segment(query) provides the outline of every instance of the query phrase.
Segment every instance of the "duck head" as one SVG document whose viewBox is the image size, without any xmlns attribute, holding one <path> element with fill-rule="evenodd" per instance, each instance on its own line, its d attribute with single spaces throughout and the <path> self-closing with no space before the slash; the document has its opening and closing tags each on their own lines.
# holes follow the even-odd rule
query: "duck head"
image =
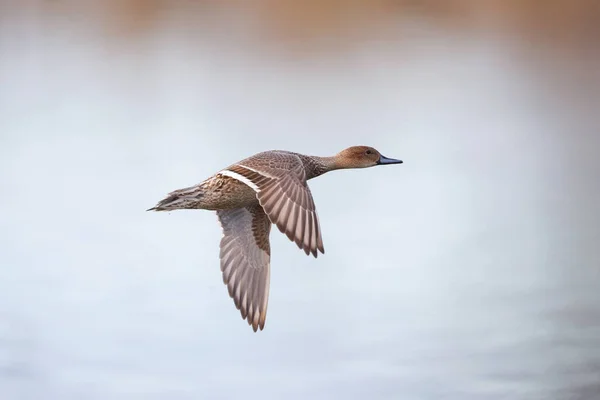
<svg viewBox="0 0 600 400">
<path fill-rule="evenodd" d="M 379 165 L 398 164 L 404 163 L 403 161 L 386 157 L 381 154 L 380 152 L 373 148 L 368 146 L 353 146 L 342 151 L 335 156 L 337 166 L 340 168 L 365 168 Z"/>
</svg>

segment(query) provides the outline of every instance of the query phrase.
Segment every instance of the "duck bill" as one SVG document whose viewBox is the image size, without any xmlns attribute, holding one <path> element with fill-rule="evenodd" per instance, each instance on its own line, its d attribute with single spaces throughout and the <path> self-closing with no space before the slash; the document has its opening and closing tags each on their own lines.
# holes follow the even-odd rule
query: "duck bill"
<svg viewBox="0 0 600 400">
<path fill-rule="evenodd" d="M 377 165 L 397 164 L 400 164 L 404 162 L 401 160 L 389 158 L 382 155 L 381 155 L 379 161 L 378 159 Z"/>
</svg>

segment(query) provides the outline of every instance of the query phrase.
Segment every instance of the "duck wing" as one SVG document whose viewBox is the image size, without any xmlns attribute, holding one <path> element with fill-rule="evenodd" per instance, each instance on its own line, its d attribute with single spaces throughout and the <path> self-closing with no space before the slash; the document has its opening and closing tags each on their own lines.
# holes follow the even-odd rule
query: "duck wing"
<svg viewBox="0 0 600 400">
<path fill-rule="evenodd" d="M 315 258 L 319 251 L 324 254 L 324 249 L 318 217 L 313 198 L 307 183 L 306 172 L 302 160 L 295 153 L 281 152 L 265 152 L 249 158 L 231 166 L 221 172 L 238 179 L 254 189 L 257 193 L 258 200 L 271 222 L 275 224 L 279 230 L 308 254 L 312 253 Z"/>
<path fill-rule="evenodd" d="M 270 274 L 270 249 L 269 236 L 271 224 L 267 216 L 260 205 L 249 207 L 216 211 L 223 230 L 223 235 L 220 245 L 220 252 L 221 268 L 224 282 L 227 286 L 229 294 L 233 299 L 236 307 L 241 312 L 242 318 L 247 320 L 255 332 L 259 329 L 263 330 L 265 323 L 268 303 Z"/>
</svg>

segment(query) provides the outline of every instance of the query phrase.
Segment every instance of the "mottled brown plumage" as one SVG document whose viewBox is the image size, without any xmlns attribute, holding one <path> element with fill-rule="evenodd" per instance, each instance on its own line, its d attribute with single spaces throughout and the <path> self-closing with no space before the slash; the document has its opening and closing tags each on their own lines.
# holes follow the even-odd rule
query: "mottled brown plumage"
<svg viewBox="0 0 600 400">
<path fill-rule="evenodd" d="M 271 222 L 308 255 L 318 256 L 318 252 L 325 253 L 316 209 L 307 181 L 332 170 L 351 168 L 364 168 L 377 165 L 401 163 L 403 161 L 386 158 L 373 148 L 365 146 L 353 146 L 332 157 L 309 156 L 285 151 L 270 151 L 259 153 L 226 168 L 199 184 L 191 187 L 174 191 L 150 210 L 165 211 L 180 209 L 199 209 L 216 210 L 223 229 L 220 254 L 223 279 L 236 306 L 255 331 L 264 328 L 268 302 L 270 271 L 270 249 L 269 238 Z"/>
</svg>

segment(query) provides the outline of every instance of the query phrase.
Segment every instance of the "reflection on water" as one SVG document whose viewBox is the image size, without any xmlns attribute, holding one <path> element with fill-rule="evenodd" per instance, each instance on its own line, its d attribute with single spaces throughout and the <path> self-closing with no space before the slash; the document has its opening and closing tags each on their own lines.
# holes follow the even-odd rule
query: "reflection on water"
<svg viewBox="0 0 600 400">
<path fill-rule="evenodd" d="M 354 2 L 341 8 L 340 2 L 260 2 L 251 7 L 235 1 L 166 4 L 160 1 L 102 2 L 95 6 L 70 1 L 0 5 L 0 190 L 0 227 L 0 391 L 3 399 L 122 399 L 275 398 L 588 399 L 600 392 L 600 274 L 600 241 L 599 81 L 595 34 L 599 25 L 589 2 L 549 2 L 542 10 L 514 2 L 427 2 Z M 219 228 L 212 212 L 188 212 L 154 215 L 142 212 L 168 191 L 198 182 L 222 167 L 255 152 L 275 147 L 323 155 L 364 142 L 406 162 L 401 167 L 331 173 L 310 183 L 320 214 L 327 256 L 312 261 L 276 231 L 272 237 L 273 261 L 269 315 L 266 331 L 254 335 L 241 320 L 222 285 L 218 265 Z"/>
</svg>

